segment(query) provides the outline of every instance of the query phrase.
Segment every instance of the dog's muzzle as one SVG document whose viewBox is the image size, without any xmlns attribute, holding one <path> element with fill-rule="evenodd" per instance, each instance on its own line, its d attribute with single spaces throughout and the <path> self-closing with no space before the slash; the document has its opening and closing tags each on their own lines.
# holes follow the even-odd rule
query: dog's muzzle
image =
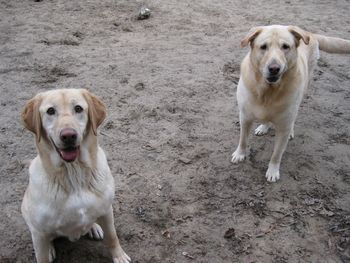
<svg viewBox="0 0 350 263">
<path fill-rule="evenodd" d="M 281 67 L 278 63 L 274 62 L 275 63 L 271 63 L 268 67 L 268 77 L 266 78 L 268 83 L 273 83 L 277 82 L 280 78 L 282 70 L 281 71 Z"/>
<path fill-rule="evenodd" d="M 78 135 L 76 131 L 74 129 L 70 128 L 65 128 L 67 129 L 63 129 L 60 133 L 60 138 L 62 146 L 63 147 L 58 147 L 54 144 L 57 151 L 62 159 L 67 162 L 72 162 L 76 160 L 79 155 L 80 151 L 79 150 L 79 146 L 77 146 L 77 141 Z"/>
</svg>

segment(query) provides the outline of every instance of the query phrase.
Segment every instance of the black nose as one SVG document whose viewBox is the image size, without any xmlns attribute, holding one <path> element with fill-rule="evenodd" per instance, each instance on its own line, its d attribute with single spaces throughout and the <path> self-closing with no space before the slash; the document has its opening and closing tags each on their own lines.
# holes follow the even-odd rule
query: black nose
<svg viewBox="0 0 350 263">
<path fill-rule="evenodd" d="M 68 128 L 61 130 L 60 137 L 61 141 L 66 145 L 74 145 L 77 139 L 77 133 L 74 129 Z"/>
<path fill-rule="evenodd" d="M 280 68 L 281 69 L 279 65 L 274 63 L 274 64 L 269 65 L 268 68 L 270 74 L 272 75 L 276 75 L 280 72 Z"/>
</svg>

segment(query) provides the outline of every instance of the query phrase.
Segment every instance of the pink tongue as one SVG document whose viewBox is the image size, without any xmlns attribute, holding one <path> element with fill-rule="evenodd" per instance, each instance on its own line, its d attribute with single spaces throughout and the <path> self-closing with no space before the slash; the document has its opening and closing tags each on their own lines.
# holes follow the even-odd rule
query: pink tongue
<svg viewBox="0 0 350 263">
<path fill-rule="evenodd" d="M 77 157 L 79 152 L 78 149 L 73 149 L 75 150 L 64 151 L 66 150 L 60 150 L 60 152 L 62 159 L 68 162 L 70 162 L 74 161 Z"/>
</svg>

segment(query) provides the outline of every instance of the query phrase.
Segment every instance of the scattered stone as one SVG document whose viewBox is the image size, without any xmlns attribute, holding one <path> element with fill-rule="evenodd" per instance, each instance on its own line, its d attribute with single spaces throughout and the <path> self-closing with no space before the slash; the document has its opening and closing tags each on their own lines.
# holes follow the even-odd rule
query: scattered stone
<svg viewBox="0 0 350 263">
<path fill-rule="evenodd" d="M 225 232 L 224 237 L 224 238 L 229 239 L 235 237 L 235 230 L 234 228 L 230 228 Z"/>
<path fill-rule="evenodd" d="M 140 82 L 138 83 L 133 87 L 138 91 L 144 90 L 145 86 L 144 83 Z"/>
<path fill-rule="evenodd" d="M 166 238 L 170 239 L 171 235 L 170 237 L 170 233 L 169 230 L 166 230 L 162 231 L 162 236 L 166 237 Z"/>
<path fill-rule="evenodd" d="M 83 39 L 84 35 L 82 32 L 78 31 L 77 31 L 72 34 L 72 35 L 77 38 L 82 39 Z"/>
<path fill-rule="evenodd" d="M 41 40 L 37 43 L 42 43 L 46 45 L 50 45 L 51 43 L 49 40 L 45 39 Z"/>
<path fill-rule="evenodd" d="M 132 29 L 130 28 L 131 27 L 125 26 L 121 29 L 125 32 L 132 32 Z"/>
<path fill-rule="evenodd" d="M 190 259 L 194 259 L 194 257 L 189 254 L 189 253 L 184 251 L 183 253 L 182 251 L 182 255 Z"/>
<path fill-rule="evenodd" d="M 147 151 L 151 151 L 155 150 L 155 147 L 149 144 L 147 144 L 142 146 L 141 147 L 141 148 L 147 150 Z"/>
<path fill-rule="evenodd" d="M 150 9 L 147 9 L 149 8 L 143 6 L 142 8 L 141 6 L 141 8 L 138 15 L 138 20 L 142 20 L 147 19 L 150 17 L 151 13 Z"/>
<path fill-rule="evenodd" d="M 180 156 L 179 161 L 185 164 L 189 164 L 193 161 L 190 159 L 185 157 L 181 157 Z"/>
<path fill-rule="evenodd" d="M 304 201 L 305 204 L 309 206 L 311 206 L 315 204 L 320 202 L 320 200 L 316 198 L 305 198 Z"/>
<path fill-rule="evenodd" d="M 331 217 L 335 215 L 335 213 L 329 210 L 326 210 L 324 207 L 323 210 L 321 210 L 319 214 L 322 215 L 326 216 Z"/>
</svg>

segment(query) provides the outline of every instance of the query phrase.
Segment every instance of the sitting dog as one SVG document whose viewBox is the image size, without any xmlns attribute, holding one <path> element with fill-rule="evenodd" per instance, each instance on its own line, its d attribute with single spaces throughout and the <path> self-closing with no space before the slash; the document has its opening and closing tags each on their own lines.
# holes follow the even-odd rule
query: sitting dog
<svg viewBox="0 0 350 263">
<path fill-rule="evenodd" d="M 114 225 L 114 219 L 112 205 L 114 194 L 114 180 L 111 174 L 104 151 L 99 146 L 97 140 L 97 129 L 106 117 L 106 110 L 104 104 L 95 96 L 85 89 L 57 89 L 38 94 L 27 103 L 22 113 L 22 117 L 25 127 L 35 134 L 38 154 L 31 163 L 29 169 L 30 180 L 22 202 L 22 213 L 31 233 L 36 257 L 38 263 L 45 263 L 52 262 L 55 257 L 55 250 L 52 243 L 53 239 L 59 236 L 66 236 L 72 241 L 79 239 L 82 235 L 89 234 L 91 238 L 99 239 L 103 238 L 112 255 L 114 263 L 129 263 L 130 259 L 120 246 Z"/>
<path fill-rule="evenodd" d="M 255 131 L 256 136 L 266 134 L 272 124 L 276 131 L 276 138 L 273 153 L 265 176 L 269 182 L 275 182 L 281 176 L 279 171 L 282 155 L 287 145 L 288 139 L 294 137 L 294 125 L 302 98 L 310 82 L 312 73 L 318 58 L 320 49 L 329 53 L 350 53 L 350 41 L 337 38 L 328 37 L 307 32 L 296 26 L 285 26 L 273 25 L 262 27 L 253 28 L 241 42 L 241 46 L 245 48 L 249 43 L 251 49 L 244 59 L 241 65 L 241 75 L 237 90 L 237 98 L 240 114 L 240 138 L 238 147 L 232 155 L 232 163 L 243 161 L 247 153 L 247 138 L 253 121 L 257 120 L 262 123 Z"/>
</svg>

